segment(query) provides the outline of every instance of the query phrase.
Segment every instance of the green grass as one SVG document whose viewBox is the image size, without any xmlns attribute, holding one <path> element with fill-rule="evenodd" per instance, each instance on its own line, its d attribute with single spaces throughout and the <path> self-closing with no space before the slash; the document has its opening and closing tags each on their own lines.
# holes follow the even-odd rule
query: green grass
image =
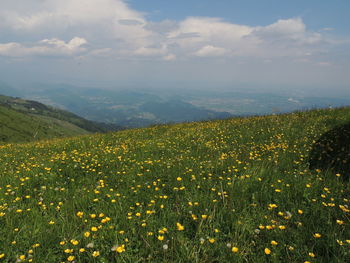
<svg viewBox="0 0 350 263">
<path fill-rule="evenodd" d="M 350 107 L 330 110 L 318 110 L 275 116 L 256 117 L 151 127 L 146 129 L 136 129 L 101 135 L 92 135 L 23 144 L 11 144 L 0 147 L 0 262 L 70 262 L 302 262 L 346 262 L 350 256 L 349 181 L 331 171 L 309 170 L 308 157 L 315 141 L 323 134 L 338 125 L 350 122 Z M 232 251 L 233 247 L 239 248 L 237 252 Z"/>
<path fill-rule="evenodd" d="M 122 129 L 119 125 L 101 123 L 90 121 L 76 115 L 70 112 L 45 105 L 39 102 L 6 96 L 0 95 L 0 142 L 24 142 L 61 137 L 73 136 L 92 133 L 114 131 Z"/>
<path fill-rule="evenodd" d="M 50 117 L 38 115 L 23 113 L 0 105 L 0 142 L 26 142 L 49 138 L 73 136 L 84 134 L 88 134 L 89 132 L 71 123 Z"/>
</svg>

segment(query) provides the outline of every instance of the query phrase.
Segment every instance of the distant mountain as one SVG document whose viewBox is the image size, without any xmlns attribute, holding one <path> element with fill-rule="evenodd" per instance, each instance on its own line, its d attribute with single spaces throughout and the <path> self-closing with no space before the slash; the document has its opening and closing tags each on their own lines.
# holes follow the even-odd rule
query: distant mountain
<svg viewBox="0 0 350 263">
<path fill-rule="evenodd" d="M 233 90 L 211 89 L 213 90 L 177 88 L 170 89 L 150 88 L 103 88 L 79 87 L 67 84 L 56 84 L 52 85 L 42 84 L 30 84 L 17 90 L 22 97 L 72 112 L 88 120 L 103 122 L 113 126 L 134 127 L 141 127 L 156 124 L 196 121 L 200 120 L 221 119 L 233 116 L 263 115 L 277 113 L 283 113 L 306 109 L 350 106 L 350 98 L 346 96 L 342 97 L 323 97 L 319 94 L 306 93 L 293 90 L 294 89 L 269 92 L 242 88 Z M 16 91 L 5 85 L 4 89 L 14 92 Z"/>
<path fill-rule="evenodd" d="M 194 106 L 195 105 L 179 100 L 170 100 L 165 102 L 148 102 L 141 105 L 139 109 L 145 112 L 152 114 L 158 118 L 162 122 L 167 122 L 170 118 L 174 122 L 178 122 L 195 121 L 213 119 L 217 119 L 230 118 L 231 114 L 224 112 L 217 112 L 210 110 Z"/>
<path fill-rule="evenodd" d="M 65 85 L 56 85 L 45 89 L 42 88 L 34 89 L 27 93 L 26 97 L 35 100 L 71 111 L 87 119 L 95 121 L 101 121 L 106 123 L 117 124 L 124 127 L 137 127 L 148 126 L 154 124 L 182 122 L 225 118 L 233 116 L 227 112 L 223 112 L 207 109 L 194 105 L 179 98 L 174 98 L 153 92 L 137 90 L 136 91 L 122 90 L 114 90 L 91 88 L 82 88 Z"/>
<path fill-rule="evenodd" d="M 77 135 L 99 132 L 105 132 L 122 128 L 115 125 L 99 123 L 86 120 L 72 113 L 51 107 L 35 101 L 28 100 L 0 95 L 0 142 L 21 142 L 58 137 L 72 136 Z"/>
</svg>

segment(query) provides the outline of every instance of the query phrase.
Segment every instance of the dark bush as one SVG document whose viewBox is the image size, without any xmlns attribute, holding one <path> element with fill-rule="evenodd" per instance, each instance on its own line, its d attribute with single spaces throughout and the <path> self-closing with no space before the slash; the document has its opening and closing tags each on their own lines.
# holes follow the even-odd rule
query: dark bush
<svg viewBox="0 0 350 263">
<path fill-rule="evenodd" d="M 309 156 L 309 164 L 311 169 L 331 170 L 332 172 L 341 174 L 345 179 L 349 179 L 350 175 L 350 123 L 344 125 L 336 127 L 322 135 L 314 144 Z"/>
</svg>

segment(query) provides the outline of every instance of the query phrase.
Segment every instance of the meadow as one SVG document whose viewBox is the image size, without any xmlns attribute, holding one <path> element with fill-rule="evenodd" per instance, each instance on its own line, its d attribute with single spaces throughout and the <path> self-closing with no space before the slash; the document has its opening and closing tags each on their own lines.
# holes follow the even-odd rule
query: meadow
<svg viewBox="0 0 350 263">
<path fill-rule="evenodd" d="M 324 133 L 337 126 L 350 122 L 350 107 L 337 109 L 317 110 L 287 114 L 157 126 L 148 128 L 127 130 L 114 133 L 91 135 L 21 144 L 5 144 L 0 147 L 0 262 L 201 262 L 350 262 L 350 187 L 348 175 L 335 172 L 331 169 L 309 169 L 309 156 L 316 142 Z"/>
</svg>

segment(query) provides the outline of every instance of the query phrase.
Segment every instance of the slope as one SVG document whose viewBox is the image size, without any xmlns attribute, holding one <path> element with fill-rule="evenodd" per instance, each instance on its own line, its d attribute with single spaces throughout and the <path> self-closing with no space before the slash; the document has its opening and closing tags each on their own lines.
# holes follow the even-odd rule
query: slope
<svg viewBox="0 0 350 263">
<path fill-rule="evenodd" d="M 40 117 L 49 117 L 63 121 L 68 122 L 85 130 L 89 132 L 103 132 L 120 130 L 122 128 L 117 125 L 101 123 L 87 120 L 77 115 L 70 112 L 49 106 L 36 101 L 28 100 L 6 96 L 0 95 L 0 104 L 9 108 L 23 113 L 28 114 L 34 115 Z"/>
<path fill-rule="evenodd" d="M 311 160 L 324 153 L 336 162 L 350 163 L 349 141 L 343 140 L 342 144 L 336 143 L 343 138 L 349 138 L 350 108 L 340 108 L 287 114 L 191 123 L 127 130 L 116 133 L 98 134 L 16 145 L 16 144 L 0 146 L 0 256 L 4 262 L 31 260 L 35 262 L 250 262 L 348 262 L 350 243 L 350 196 L 349 171 L 339 172 L 338 167 L 322 166 Z M 339 150 L 344 154 L 329 154 Z"/>
<path fill-rule="evenodd" d="M 23 142 L 35 140 L 46 139 L 57 137 L 70 136 L 74 136 L 84 134 L 88 134 L 89 132 L 71 123 L 57 119 L 49 117 L 32 115 L 23 113 L 0 105 L 0 142 Z"/>
</svg>

